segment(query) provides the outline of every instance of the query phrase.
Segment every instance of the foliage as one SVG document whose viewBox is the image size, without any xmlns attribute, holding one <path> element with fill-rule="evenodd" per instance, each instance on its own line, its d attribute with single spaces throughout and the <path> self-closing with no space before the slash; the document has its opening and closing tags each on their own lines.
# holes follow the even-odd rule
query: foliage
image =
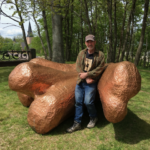
<svg viewBox="0 0 150 150">
<path fill-rule="evenodd" d="M 1 52 L 4 46 L 4 39 L 1 35 L 0 38 L 0 50 Z"/>
<path fill-rule="evenodd" d="M 13 43 L 12 39 L 8 38 L 3 38 L 1 35 L 0 40 L 0 47 L 1 51 L 5 51 L 12 50 L 13 44 Z"/>
<path fill-rule="evenodd" d="M 21 44 L 19 43 L 14 43 L 13 48 L 13 50 L 18 51 L 22 50 L 21 49 Z"/>
<path fill-rule="evenodd" d="M 13 39 L 7 38 L 3 38 L 1 35 L 0 37 L 0 51 L 8 51 L 13 50 L 20 51 L 21 49 L 21 45 L 22 37 L 18 36 L 15 37 L 15 41 L 11 40 Z"/>
<path fill-rule="evenodd" d="M 48 0 L 30 0 L 32 1 L 26 0 L 25 1 L 19 0 L 17 1 L 18 3 L 19 12 L 16 11 L 15 4 L 13 8 L 12 6 L 14 1 L 8 0 L 6 2 L 11 4 L 10 9 L 14 10 L 14 16 L 21 13 L 24 21 L 19 21 L 19 24 L 22 24 L 30 18 L 33 18 L 33 14 L 38 23 L 43 42 L 46 49 L 48 52 L 48 49 L 44 27 L 42 12 L 43 10 L 46 12 L 46 16 L 48 27 L 47 29 L 49 34 L 50 39 L 49 43 L 53 43 L 52 38 L 52 29 L 53 31 L 52 22 L 52 15 L 55 13 L 52 11 L 53 5 L 56 11 L 62 16 L 62 34 L 64 54 L 66 60 L 70 59 L 71 60 L 75 60 L 78 53 L 82 48 L 85 48 L 84 41 L 85 36 L 90 33 L 90 25 L 92 29 L 92 33 L 96 36 L 97 43 L 96 48 L 103 51 L 107 56 L 109 52 L 109 43 L 108 39 L 109 35 L 109 21 L 108 12 L 109 8 L 106 0 L 93 0 L 95 1 L 87 0 L 55 0 L 51 2 Z M 120 42 L 122 27 L 126 2 L 127 4 L 127 8 L 125 22 L 123 37 L 123 44 L 125 39 L 129 17 L 132 6 L 132 1 L 124 0 L 109 0 L 112 1 L 112 42 L 113 52 L 114 54 L 115 39 L 115 35 L 117 35 L 117 44 L 115 56 L 117 56 L 119 52 L 118 51 L 120 46 Z M 129 38 L 125 52 L 129 51 L 135 55 L 138 47 L 140 38 L 143 18 L 144 8 L 144 0 L 137 0 L 134 15 L 134 22 L 131 23 L 130 28 L 130 33 Z M 36 49 L 39 53 L 43 54 L 43 49 L 38 35 L 38 31 L 34 31 L 36 32 L 36 38 L 35 36 L 33 42 L 30 46 Z M 115 25 L 114 20 L 115 22 L 114 11 L 114 4 L 116 1 L 116 13 L 117 33 L 114 29 Z M 149 37 L 150 36 L 149 27 L 150 21 L 148 21 L 146 32 L 148 41 L 150 40 Z M 133 35 L 131 33 L 131 27 L 134 23 Z M 132 41 L 133 49 L 131 48 L 130 41 Z M 70 53 L 70 58 L 67 58 L 68 53 Z M 143 46 L 142 56 L 145 49 Z M 149 19 L 150 11 L 147 18 Z M 86 11 L 86 4 L 88 9 Z M 150 48 L 148 43 L 148 50 Z M 89 17 L 89 22 L 87 21 Z M 147 40 L 145 38 L 144 42 Z M 123 47 L 121 44 L 121 49 Z M 134 36 L 133 40 L 131 39 Z"/>
<path fill-rule="evenodd" d="M 14 37 L 17 44 L 18 43 L 24 42 L 23 37 L 21 34 L 18 34 L 18 35 Z"/>
<path fill-rule="evenodd" d="M 40 40 L 40 38 L 38 37 L 34 37 L 30 45 L 31 48 L 35 48 L 37 53 L 43 54 L 44 56 L 44 54 Z M 44 42 L 45 40 L 45 46 L 47 46 L 46 43 L 45 39 Z M 44 38 L 43 37 L 43 39 L 44 39 Z"/>
</svg>

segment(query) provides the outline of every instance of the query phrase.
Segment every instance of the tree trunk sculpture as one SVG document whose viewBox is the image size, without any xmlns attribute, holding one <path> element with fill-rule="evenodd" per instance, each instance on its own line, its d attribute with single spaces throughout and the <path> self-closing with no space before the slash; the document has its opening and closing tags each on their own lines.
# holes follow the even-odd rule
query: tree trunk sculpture
<svg viewBox="0 0 150 150">
<path fill-rule="evenodd" d="M 64 120 L 74 113 L 75 95 L 74 95 L 77 78 L 78 74 L 75 69 L 76 65 L 74 64 L 65 64 L 57 63 L 42 59 L 36 58 L 28 62 L 20 64 L 13 70 L 9 76 L 9 85 L 10 89 L 18 92 L 18 96 L 20 100 L 25 107 L 30 105 L 27 119 L 29 124 L 37 133 L 44 134 L 48 132 L 54 128 L 58 125 Z M 104 114 L 107 120 L 111 122 L 116 123 L 124 119 L 127 113 L 127 104 L 129 99 L 138 93 L 141 87 L 141 77 L 135 65 L 132 63 L 125 61 L 124 62 L 107 64 L 106 68 L 99 81 L 98 85 L 98 89 L 103 108 Z"/>
</svg>

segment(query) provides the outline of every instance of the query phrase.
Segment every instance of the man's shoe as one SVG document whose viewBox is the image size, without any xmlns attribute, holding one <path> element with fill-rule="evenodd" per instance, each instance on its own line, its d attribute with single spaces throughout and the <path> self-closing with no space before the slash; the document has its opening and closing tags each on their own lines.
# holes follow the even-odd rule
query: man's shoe
<svg viewBox="0 0 150 150">
<path fill-rule="evenodd" d="M 97 116 L 96 118 L 90 118 L 90 122 L 88 123 L 87 128 L 93 128 L 98 120 Z"/>
<path fill-rule="evenodd" d="M 81 128 L 81 124 L 75 121 L 74 122 L 73 126 L 67 129 L 66 132 L 71 133 L 77 130 L 80 130 Z"/>
</svg>

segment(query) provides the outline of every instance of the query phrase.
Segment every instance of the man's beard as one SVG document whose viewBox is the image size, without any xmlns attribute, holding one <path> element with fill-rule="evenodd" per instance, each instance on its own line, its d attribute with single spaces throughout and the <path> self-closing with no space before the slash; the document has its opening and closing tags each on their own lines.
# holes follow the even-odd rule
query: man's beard
<svg viewBox="0 0 150 150">
<path fill-rule="evenodd" d="M 88 50 L 93 50 L 95 48 L 93 47 L 87 47 Z"/>
</svg>

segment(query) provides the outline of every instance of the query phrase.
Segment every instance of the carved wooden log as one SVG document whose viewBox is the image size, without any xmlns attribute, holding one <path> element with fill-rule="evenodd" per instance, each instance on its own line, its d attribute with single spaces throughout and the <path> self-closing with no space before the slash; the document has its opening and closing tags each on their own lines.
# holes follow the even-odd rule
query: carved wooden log
<svg viewBox="0 0 150 150">
<path fill-rule="evenodd" d="M 23 96 L 19 99 L 22 99 L 24 95 L 20 93 L 23 93 L 29 97 L 35 98 L 31 105 L 29 109 L 28 116 L 28 122 L 31 127 L 38 133 L 42 134 L 46 133 L 55 127 L 61 122 L 72 114 L 74 109 L 74 95 L 75 87 L 77 79 L 77 72 L 66 72 L 57 70 L 30 62 L 26 63 L 23 63 L 19 65 L 13 70 L 9 76 L 9 85 L 12 90 L 17 91 L 19 92 L 19 96 Z M 22 101 L 23 105 L 25 105 L 23 99 Z M 24 99 L 27 103 L 28 102 L 26 98 Z"/>
<path fill-rule="evenodd" d="M 28 95 L 18 92 L 17 93 L 18 97 L 21 103 L 26 107 L 31 106 L 29 105 L 33 102 L 34 98 L 28 96 Z"/>
<path fill-rule="evenodd" d="M 66 64 L 54 62 L 44 59 L 36 58 L 31 60 L 30 61 L 30 62 L 41 65 L 42 66 L 43 66 L 51 68 L 62 71 L 67 72 L 76 72 L 76 64 Z"/>
<path fill-rule="evenodd" d="M 19 92 L 18 95 L 20 99 L 24 106 L 30 105 L 32 103 L 29 109 L 28 116 L 28 122 L 31 127 L 38 133 L 43 134 L 48 132 L 73 113 L 74 107 L 74 92 L 78 74 L 75 70 L 75 64 L 61 64 L 52 62 L 42 59 L 34 59 L 27 63 L 23 63 L 19 65 L 13 70 L 9 76 L 9 85 L 12 90 Z M 103 107 L 104 114 L 107 120 L 114 123 L 121 121 L 125 116 L 127 112 L 127 103 L 130 98 L 137 94 L 140 89 L 141 85 L 141 78 L 139 73 L 137 69 L 133 63 L 127 62 L 122 62 L 118 63 L 112 63 L 108 65 L 101 78 L 98 84 L 98 89 L 102 103 Z M 30 98 L 35 101 L 28 101 Z"/>
<path fill-rule="evenodd" d="M 39 64 L 39 65 L 55 69 L 56 70 L 60 70 L 60 71 L 76 73 L 76 64 L 68 64 L 58 63 L 54 62 L 39 58 L 36 58 L 29 61 L 35 64 Z M 34 97 L 31 97 L 25 94 L 18 92 L 17 91 L 18 97 L 19 99 L 22 104 L 27 107 L 30 106 L 30 105 L 34 99 L 32 98 Z"/>
<path fill-rule="evenodd" d="M 109 122 L 116 123 L 121 121 L 122 120 L 123 120 L 127 113 L 127 104 L 130 98 L 134 96 L 138 93 L 141 88 L 141 77 L 136 67 L 133 63 L 126 61 L 118 63 L 110 63 L 104 72 L 98 84 L 98 89 L 103 108 L 104 114 L 106 118 Z"/>
<path fill-rule="evenodd" d="M 63 81 L 63 80 L 56 84 L 51 86 L 46 92 L 45 94 L 38 96 L 35 99 L 30 106 L 28 114 L 28 122 L 29 124 L 37 133 L 44 134 L 48 132 L 54 128 L 58 125 L 64 120 L 74 113 L 74 107 L 75 101 L 74 96 L 76 81 L 76 77 Z"/>
</svg>

